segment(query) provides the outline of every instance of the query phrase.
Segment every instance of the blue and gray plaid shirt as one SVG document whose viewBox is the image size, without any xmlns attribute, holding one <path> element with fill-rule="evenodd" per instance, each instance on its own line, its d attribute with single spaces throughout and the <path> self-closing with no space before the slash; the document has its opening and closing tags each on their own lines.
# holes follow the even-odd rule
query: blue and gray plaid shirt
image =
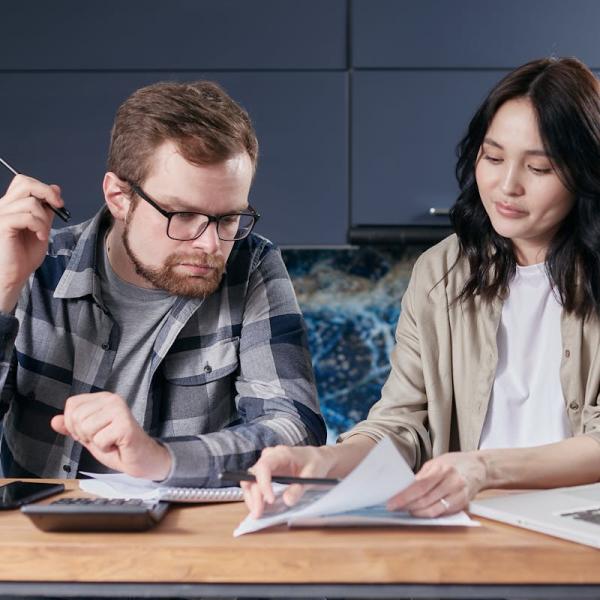
<svg viewBox="0 0 600 600">
<path fill-rule="evenodd" d="M 218 473 L 226 469 L 246 469 L 256 461 L 265 446 L 325 443 L 325 425 L 319 411 L 303 319 L 279 251 L 267 239 L 253 235 L 234 244 L 220 288 L 204 300 L 177 297 L 156 339 L 150 363 L 151 379 L 143 426 L 148 433 L 166 445 L 173 457 L 173 467 L 166 483 L 174 485 L 219 486 Z M 71 395 L 104 391 L 119 342 L 119 330 L 101 301 L 96 259 L 99 233 L 106 225 L 107 211 L 103 209 L 92 221 L 52 232 L 45 260 L 24 289 L 14 315 L 0 314 L 0 417 L 5 416 L 0 459 L 5 477 L 34 476 L 52 478 L 76 477 L 83 447 L 71 438 L 55 433 L 48 424 L 53 416 L 62 413 L 66 399 Z"/>
</svg>

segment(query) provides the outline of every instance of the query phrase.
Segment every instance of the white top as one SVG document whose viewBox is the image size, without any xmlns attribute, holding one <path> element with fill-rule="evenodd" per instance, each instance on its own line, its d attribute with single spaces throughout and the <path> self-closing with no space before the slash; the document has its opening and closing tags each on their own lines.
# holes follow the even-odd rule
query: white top
<svg viewBox="0 0 600 600">
<path fill-rule="evenodd" d="M 509 296 L 504 304 L 497 334 L 498 364 L 489 405 L 480 441 L 479 448 L 502 448 L 535 446 L 560 441 L 572 435 L 560 381 L 560 366 L 562 354 L 562 344 L 560 322 L 562 308 L 554 295 L 543 263 L 524 267 L 517 266 L 517 272 L 509 287 Z"/>
</svg>

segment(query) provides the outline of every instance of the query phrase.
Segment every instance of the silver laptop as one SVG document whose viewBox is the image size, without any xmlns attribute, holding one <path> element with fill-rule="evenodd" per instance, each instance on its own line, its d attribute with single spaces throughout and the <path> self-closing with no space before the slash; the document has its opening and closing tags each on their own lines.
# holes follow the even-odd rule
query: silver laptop
<svg viewBox="0 0 600 600">
<path fill-rule="evenodd" d="M 600 548 L 600 483 L 587 485 L 512 494 L 471 501 L 469 510 L 472 514 L 496 520 L 584 544 Z"/>
</svg>

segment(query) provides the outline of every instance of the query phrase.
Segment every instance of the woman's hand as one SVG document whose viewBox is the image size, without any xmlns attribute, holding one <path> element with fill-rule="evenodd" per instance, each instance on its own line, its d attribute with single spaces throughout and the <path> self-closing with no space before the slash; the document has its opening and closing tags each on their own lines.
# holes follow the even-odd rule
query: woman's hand
<svg viewBox="0 0 600 600">
<path fill-rule="evenodd" d="M 456 452 L 444 454 L 425 463 L 417 474 L 413 483 L 400 493 L 391 498 L 386 505 L 389 510 L 405 510 L 417 517 L 435 517 L 455 513 L 468 507 L 469 502 L 479 491 L 485 487 L 487 478 L 486 467 L 480 452 Z"/>
<path fill-rule="evenodd" d="M 305 477 L 326 477 L 333 466 L 334 459 L 331 447 L 297 447 L 277 446 L 264 449 L 259 460 L 249 471 L 255 475 L 256 482 L 242 482 L 241 486 L 244 492 L 244 499 L 252 517 L 257 519 L 262 515 L 265 503 L 271 504 L 276 500 L 271 485 L 271 475 L 283 475 Z M 305 486 L 298 484 L 288 486 L 283 495 L 283 501 L 289 506 L 294 505 L 300 498 L 304 492 Z"/>
</svg>

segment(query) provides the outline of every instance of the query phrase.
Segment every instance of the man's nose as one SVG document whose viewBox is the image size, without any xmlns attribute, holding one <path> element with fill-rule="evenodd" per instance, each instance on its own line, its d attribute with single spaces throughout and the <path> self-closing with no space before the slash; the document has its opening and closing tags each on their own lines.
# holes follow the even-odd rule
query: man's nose
<svg viewBox="0 0 600 600">
<path fill-rule="evenodd" d="M 221 240 L 219 239 L 217 231 L 217 222 L 210 222 L 202 234 L 192 242 L 193 247 L 200 249 L 209 254 L 215 254 L 219 253 Z"/>
</svg>

